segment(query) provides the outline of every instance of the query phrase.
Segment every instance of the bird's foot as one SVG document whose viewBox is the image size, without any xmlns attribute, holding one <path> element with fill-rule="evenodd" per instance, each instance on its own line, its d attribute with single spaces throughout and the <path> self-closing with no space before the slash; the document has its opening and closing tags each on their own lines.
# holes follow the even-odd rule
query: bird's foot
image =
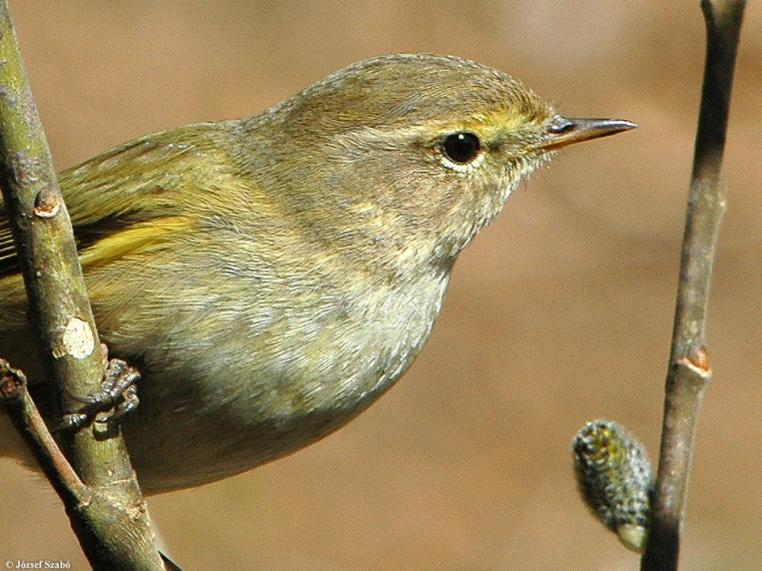
<svg viewBox="0 0 762 571">
<path fill-rule="evenodd" d="M 139 401 L 136 384 L 140 377 L 140 372 L 134 367 L 119 359 L 108 359 L 107 349 L 102 346 L 106 368 L 100 391 L 82 397 L 68 393 L 75 400 L 84 404 L 80 411 L 64 414 L 56 431 L 78 430 L 90 422 L 106 423 L 119 418 L 133 411 L 138 407 Z M 110 410 L 110 414 L 98 415 Z"/>
</svg>

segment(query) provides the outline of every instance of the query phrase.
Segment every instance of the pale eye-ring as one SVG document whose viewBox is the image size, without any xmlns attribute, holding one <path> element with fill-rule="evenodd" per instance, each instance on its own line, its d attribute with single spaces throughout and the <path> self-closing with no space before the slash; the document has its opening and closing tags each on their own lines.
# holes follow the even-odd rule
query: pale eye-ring
<svg viewBox="0 0 762 571">
<path fill-rule="evenodd" d="M 457 132 L 447 136 L 441 144 L 441 150 L 445 158 L 458 166 L 464 166 L 469 164 L 476 160 L 481 154 L 481 144 L 478 136 L 470 132 Z"/>
</svg>

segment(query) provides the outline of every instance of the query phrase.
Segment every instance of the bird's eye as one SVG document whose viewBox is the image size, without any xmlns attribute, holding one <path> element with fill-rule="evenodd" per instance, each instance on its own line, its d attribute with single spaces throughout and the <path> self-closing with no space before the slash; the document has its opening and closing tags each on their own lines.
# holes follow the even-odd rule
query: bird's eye
<svg viewBox="0 0 762 571">
<path fill-rule="evenodd" d="M 464 165 L 472 162 L 479 156 L 481 147 L 479 138 L 475 134 L 468 132 L 457 132 L 446 137 L 442 144 L 442 151 L 447 159 L 459 165 Z"/>
</svg>

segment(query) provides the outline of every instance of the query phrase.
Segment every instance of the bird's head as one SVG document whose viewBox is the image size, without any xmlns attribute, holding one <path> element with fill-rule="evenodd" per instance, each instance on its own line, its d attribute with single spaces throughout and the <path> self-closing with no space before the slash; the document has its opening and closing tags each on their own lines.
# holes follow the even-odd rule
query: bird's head
<svg viewBox="0 0 762 571">
<path fill-rule="evenodd" d="M 330 228 L 337 238 L 348 237 L 347 247 L 381 246 L 380 259 L 442 263 L 452 259 L 498 213 L 515 187 L 558 149 L 570 144 L 613 134 L 635 127 L 632 122 L 610 119 L 570 119 L 558 114 L 554 107 L 511 76 L 481 64 L 455 57 L 418 54 L 385 56 L 354 64 L 333 74 L 271 110 L 267 116 L 272 129 L 268 137 L 280 141 L 278 176 L 283 184 L 292 188 L 293 205 L 319 232 Z"/>
</svg>

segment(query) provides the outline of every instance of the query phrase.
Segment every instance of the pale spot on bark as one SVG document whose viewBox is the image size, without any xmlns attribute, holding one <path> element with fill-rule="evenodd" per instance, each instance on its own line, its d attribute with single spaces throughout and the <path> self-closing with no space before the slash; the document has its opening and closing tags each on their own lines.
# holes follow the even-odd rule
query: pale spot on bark
<svg viewBox="0 0 762 571">
<path fill-rule="evenodd" d="M 62 337 L 61 347 L 56 352 L 56 357 L 60 357 L 67 354 L 77 359 L 83 359 L 91 355 L 95 345 L 94 337 L 90 326 L 84 321 L 76 317 L 72 317 L 67 324 Z"/>
</svg>

